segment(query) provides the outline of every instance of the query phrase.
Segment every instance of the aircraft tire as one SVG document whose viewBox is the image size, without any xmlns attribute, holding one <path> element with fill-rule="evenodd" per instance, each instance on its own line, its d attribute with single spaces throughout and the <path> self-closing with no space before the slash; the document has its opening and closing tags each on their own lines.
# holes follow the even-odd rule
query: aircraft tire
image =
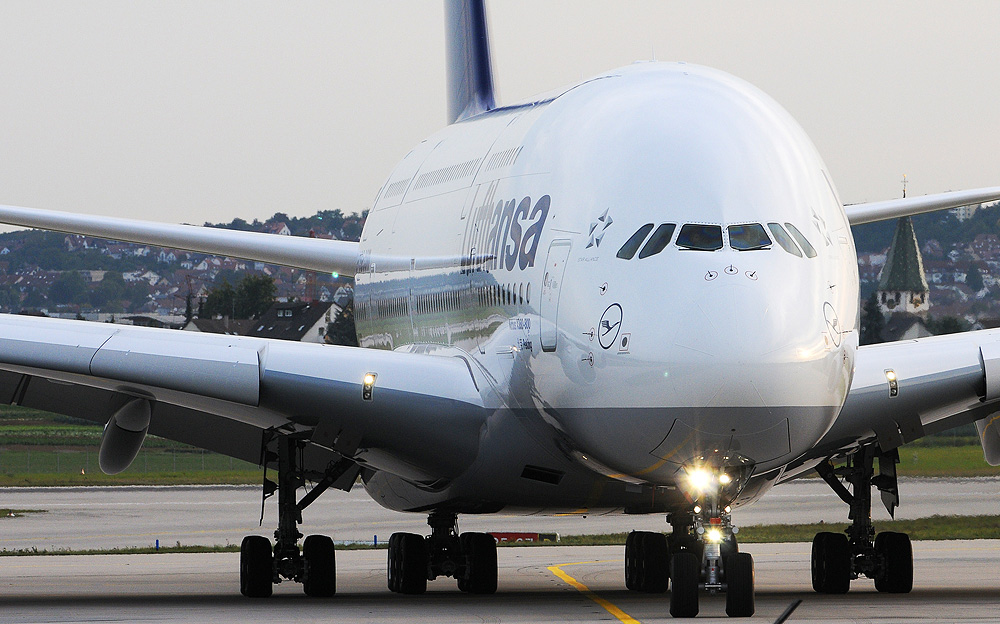
<svg viewBox="0 0 1000 624">
<path fill-rule="evenodd" d="M 305 538 L 302 552 L 305 565 L 303 588 L 306 595 L 313 597 L 330 597 L 336 594 L 336 558 L 334 543 L 330 537 L 323 535 L 311 535 Z"/>
<path fill-rule="evenodd" d="M 479 594 L 492 594 L 496 592 L 498 584 L 498 568 L 496 539 L 490 533 L 463 533 L 460 537 L 461 546 L 467 557 L 468 571 L 464 586 L 460 579 L 459 588 L 470 593 Z"/>
<path fill-rule="evenodd" d="M 908 593 L 912 590 L 913 578 L 913 570 L 912 547 L 909 536 L 905 533 L 889 532 L 883 532 L 876 535 L 874 546 L 876 552 L 880 555 L 883 562 L 880 573 L 875 577 L 875 587 L 877 591 L 885 593 Z"/>
<path fill-rule="evenodd" d="M 425 592 L 427 586 L 428 548 L 424 537 L 416 534 L 406 533 L 398 533 L 397 543 L 395 551 L 396 567 L 396 592 L 406 594 L 421 594 Z"/>
<path fill-rule="evenodd" d="M 240 589 L 243 596 L 254 598 L 262 598 L 272 596 L 273 555 L 270 540 L 262 536 L 246 536 L 241 543 L 240 554 Z"/>
<path fill-rule="evenodd" d="M 847 536 L 843 534 L 828 532 L 821 532 L 815 536 L 812 544 L 811 565 L 812 584 L 815 591 L 819 593 L 832 594 L 840 594 L 847 593 L 850 587 L 851 558 L 850 545 Z"/>
<path fill-rule="evenodd" d="M 637 578 L 637 554 L 638 550 L 636 544 L 641 533 L 632 531 L 627 535 L 625 547 L 625 561 L 624 572 L 626 589 L 633 591 L 638 591 L 639 585 Z"/>
<path fill-rule="evenodd" d="M 640 591 L 647 593 L 662 593 L 667 591 L 670 577 L 670 554 L 665 534 L 654 532 L 646 532 L 639 543 L 639 566 L 642 571 L 638 587 Z"/>
<path fill-rule="evenodd" d="M 700 578 L 700 561 L 694 553 L 687 551 L 681 551 L 673 555 L 670 560 L 670 577 L 672 581 L 669 612 L 673 618 L 688 618 L 697 616 L 699 609 L 699 600 L 698 589 Z"/>
<path fill-rule="evenodd" d="M 731 617 L 751 617 L 755 611 L 755 591 L 754 566 L 752 556 L 748 553 L 734 553 L 725 559 L 725 573 L 727 582 L 726 605 L 726 614 Z"/>
</svg>

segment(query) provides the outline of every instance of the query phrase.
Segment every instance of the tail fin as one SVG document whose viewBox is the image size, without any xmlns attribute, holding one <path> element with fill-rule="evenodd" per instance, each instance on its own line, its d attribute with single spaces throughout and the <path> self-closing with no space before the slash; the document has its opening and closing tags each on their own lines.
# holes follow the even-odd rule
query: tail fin
<svg viewBox="0 0 1000 624">
<path fill-rule="evenodd" d="M 445 15 L 447 59 L 448 107 L 449 123 L 453 123 L 495 108 L 494 87 L 484 0 L 445 0 Z"/>
</svg>

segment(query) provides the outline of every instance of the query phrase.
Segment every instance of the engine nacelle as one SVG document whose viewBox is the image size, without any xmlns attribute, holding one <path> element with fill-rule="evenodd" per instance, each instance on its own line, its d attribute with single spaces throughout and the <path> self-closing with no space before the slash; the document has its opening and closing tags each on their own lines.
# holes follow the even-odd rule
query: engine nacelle
<svg viewBox="0 0 1000 624">
<path fill-rule="evenodd" d="M 141 398 L 132 398 L 113 414 L 104 428 L 99 454 L 99 466 L 105 474 L 112 475 L 120 473 L 129 467 L 139 452 L 149 426 L 152 406 L 149 400 Z"/>
</svg>

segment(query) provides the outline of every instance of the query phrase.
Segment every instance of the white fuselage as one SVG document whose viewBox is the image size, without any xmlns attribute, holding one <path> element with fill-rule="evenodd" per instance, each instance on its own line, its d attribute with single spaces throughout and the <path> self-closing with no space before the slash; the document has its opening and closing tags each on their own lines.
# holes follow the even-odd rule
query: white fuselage
<svg viewBox="0 0 1000 624">
<path fill-rule="evenodd" d="M 543 421 L 559 437 L 562 451 L 601 475 L 656 486 L 674 483 L 682 466 L 695 462 L 751 466 L 754 475 L 778 469 L 811 448 L 831 426 L 849 390 L 858 335 L 858 274 L 851 230 L 825 167 L 805 133 L 777 103 L 747 83 L 720 72 L 686 64 L 644 63 L 618 69 L 536 102 L 496 110 L 446 128 L 411 150 L 382 188 L 362 235 L 355 304 L 361 346 L 465 353 L 477 363 L 495 391 L 498 413 Z M 663 249 L 649 240 L 670 227 L 674 227 Z M 764 231 L 768 244 L 741 251 Z M 795 227 L 808 242 L 794 242 Z M 635 234 L 631 259 L 625 244 Z"/>
</svg>

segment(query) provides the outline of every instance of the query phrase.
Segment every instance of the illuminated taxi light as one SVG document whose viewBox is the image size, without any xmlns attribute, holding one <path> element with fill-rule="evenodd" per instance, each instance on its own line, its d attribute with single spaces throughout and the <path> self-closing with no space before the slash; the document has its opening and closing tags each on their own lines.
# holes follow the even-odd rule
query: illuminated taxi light
<svg viewBox="0 0 1000 624">
<path fill-rule="evenodd" d="M 688 472 L 687 476 L 688 482 L 691 488 L 699 492 L 703 492 L 711 486 L 714 480 L 711 472 L 703 468 L 695 468 Z"/>
<path fill-rule="evenodd" d="M 372 400 L 374 386 L 377 376 L 375 373 L 368 373 L 363 377 L 362 399 L 368 401 Z"/>
<path fill-rule="evenodd" d="M 718 478 L 720 484 L 725 485 L 731 483 L 732 479 L 729 475 L 725 473 L 721 473 Z"/>
<path fill-rule="evenodd" d="M 703 509 L 699 506 L 698 505 L 694 506 L 693 510 L 695 514 L 700 514 L 702 510 Z"/>
<path fill-rule="evenodd" d="M 706 540 L 711 543 L 717 543 L 721 542 L 723 538 L 723 534 L 721 530 L 717 528 L 712 528 L 707 531 L 706 536 Z"/>
<path fill-rule="evenodd" d="M 898 394 L 898 378 L 894 370 L 890 369 L 886 369 L 884 372 L 889 388 L 889 397 L 896 397 Z"/>
<path fill-rule="evenodd" d="M 724 510 L 727 514 L 731 512 L 731 506 L 727 505 Z"/>
</svg>

